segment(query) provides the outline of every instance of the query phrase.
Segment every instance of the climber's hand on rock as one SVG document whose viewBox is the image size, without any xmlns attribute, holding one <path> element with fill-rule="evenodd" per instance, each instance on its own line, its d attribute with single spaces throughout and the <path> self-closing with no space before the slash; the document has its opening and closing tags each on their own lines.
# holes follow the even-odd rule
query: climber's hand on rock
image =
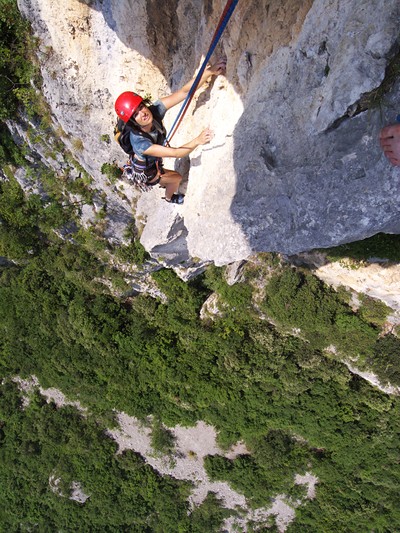
<svg viewBox="0 0 400 533">
<path fill-rule="evenodd" d="M 206 129 L 202 131 L 200 135 L 197 137 L 197 141 L 199 145 L 203 145 L 208 143 L 213 139 L 214 135 L 214 134 L 210 128 L 206 128 Z"/>
<path fill-rule="evenodd" d="M 207 65 L 205 72 L 207 76 L 215 75 L 216 76 L 227 73 L 226 72 L 226 65 L 227 61 L 226 58 L 219 58 L 215 63 Z"/>
<path fill-rule="evenodd" d="M 400 166 L 400 124 L 395 124 L 383 128 L 380 133 L 380 144 L 383 151 L 385 155 L 388 159 L 390 163 L 396 166 Z"/>
</svg>

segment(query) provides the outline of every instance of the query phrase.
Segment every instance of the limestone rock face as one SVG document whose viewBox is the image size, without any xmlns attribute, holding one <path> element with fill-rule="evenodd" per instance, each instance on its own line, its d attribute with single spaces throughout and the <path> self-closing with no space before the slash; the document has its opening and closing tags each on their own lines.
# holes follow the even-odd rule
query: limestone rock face
<svg viewBox="0 0 400 533">
<path fill-rule="evenodd" d="M 258 2 L 239 2 L 215 53 L 227 56 L 228 66 L 226 77 L 220 76 L 198 92 L 172 143 L 176 147 L 193 138 L 207 125 L 216 133 L 211 144 L 196 149 L 191 155 L 185 205 L 172 207 L 161 200 L 162 191 L 158 189 L 139 195 L 130 191 L 128 196 L 135 199 L 134 215 L 144 228 L 141 241 L 153 256 L 171 264 L 214 261 L 218 266 L 243 259 L 257 251 L 277 251 L 290 254 L 365 238 L 381 231 L 400 232 L 400 170 L 390 166 L 381 153 L 377 140 L 380 127 L 393 122 L 400 111 L 400 83 L 389 85 L 386 67 L 399 52 L 400 3 L 396 0 L 262 0 Z M 99 168 L 106 162 L 124 162 L 125 156 L 111 138 L 115 116 L 112 104 L 124 89 L 151 94 L 154 100 L 176 90 L 192 77 L 203 59 L 226 1 L 157 0 L 18 0 L 21 11 L 31 20 L 35 32 L 40 38 L 43 89 L 56 120 L 69 135 L 72 149 L 74 139 L 81 139 L 83 147 L 74 153 L 82 166 L 94 177 L 99 188 L 106 191 L 119 223 L 113 230 L 113 213 L 109 214 L 107 234 L 119 237 L 121 220 L 129 219 L 132 209 L 130 203 L 106 188 Z M 166 127 L 171 126 L 179 107 L 167 112 Z M 379 106 L 372 109 L 370 104 L 376 94 Z M 376 90 L 381 86 L 386 90 L 383 98 Z M 175 161 L 166 161 L 166 166 L 171 168 Z"/>
</svg>

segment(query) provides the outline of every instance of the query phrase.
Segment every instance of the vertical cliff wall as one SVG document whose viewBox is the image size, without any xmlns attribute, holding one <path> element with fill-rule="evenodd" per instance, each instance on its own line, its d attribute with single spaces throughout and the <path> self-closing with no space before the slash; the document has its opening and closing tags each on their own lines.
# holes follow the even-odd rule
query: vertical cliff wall
<svg viewBox="0 0 400 533">
<path fill-rule="evenodd" d="M 276 251 L 292 253 L 364 238 L 380 231 L 399 233 L 400 172 L 385 161 L 376 142 L 380 126 L 394 120 L 399 110 L 400 87 L 388 72 L 388 65 L 399 56 L 400 5 L 397 0 L 264 0 L 250 3 L 240 1 L 218 47 L 218 54 L 224 54 L 228 61 L 227 73 L 199 92 L 174 140 L 174 146 L 188 141 L 209 125 L 216 134 L 211 144 L 192 152 L 185 205 L 174 207 L 161 200 L 161 189 L 141 195 L 120 184 L 135 206 L 134 213 L 143 230 L 141 239 L 147 250 L 173 264 L 194 258 L 224 264 L 246 257 L 254 251 Z M 108 235 L 118 236 L 114 221 L 128 222 L 133 206 L 107 185 L 99 170 L 104 162 L 125 161 L 122 151 L 104 136 L 112 134 L 114 119 L 113 102 L 120 92 L 131 89 L 157 97 L 174 90 L 191 78 L 206 53 L 225 1 L 172 0 L 161 3 L 151 0 L 67 0 L 60 4 L 47 0 L 18 0 L 21 11 L 30 19 L 39 38 L 44 92 L 56 120 L 72 139 L 82 139 L 83 147 L 74 154 L 108 196 Z M 175 109 L 167 113 L 166 124 L 171 125 L 176 115 Z"/>
</svg>

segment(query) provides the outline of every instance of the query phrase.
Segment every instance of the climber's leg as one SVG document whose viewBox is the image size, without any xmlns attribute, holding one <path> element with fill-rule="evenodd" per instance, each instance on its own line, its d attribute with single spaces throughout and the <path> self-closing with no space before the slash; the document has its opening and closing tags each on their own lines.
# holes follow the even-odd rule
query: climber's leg
<svg viewBox="0 0 400 533">
<path fill-rule="evenodd" d="M 178 189 L 182 179 L 182 176 L 177 172 L 172 170 L 164 169 L 164 173 L 161 175 L 161 179 L 159 183 L 160 187 L 165 187 L 165 197 L 167 201 L 171 200 L 173 194 L 178 192 Z"/>
</svg>

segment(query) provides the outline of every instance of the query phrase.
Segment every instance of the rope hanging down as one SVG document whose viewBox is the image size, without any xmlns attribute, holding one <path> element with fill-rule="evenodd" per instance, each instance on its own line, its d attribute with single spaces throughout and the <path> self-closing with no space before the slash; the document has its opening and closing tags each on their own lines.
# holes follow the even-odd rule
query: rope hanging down
<svg viewBox="0 0 400 533">
<path fill-rule="evenodd" d="M 198 86 L 205 69 L 228 22 L 239 0 L 228 0 L 216 29 L 208 52 L 194 81 L 172 126 L 170 131 L 167 136 L 166 143 L 168 143 L 176 132 L 187 110 Z"/>
</svg>

